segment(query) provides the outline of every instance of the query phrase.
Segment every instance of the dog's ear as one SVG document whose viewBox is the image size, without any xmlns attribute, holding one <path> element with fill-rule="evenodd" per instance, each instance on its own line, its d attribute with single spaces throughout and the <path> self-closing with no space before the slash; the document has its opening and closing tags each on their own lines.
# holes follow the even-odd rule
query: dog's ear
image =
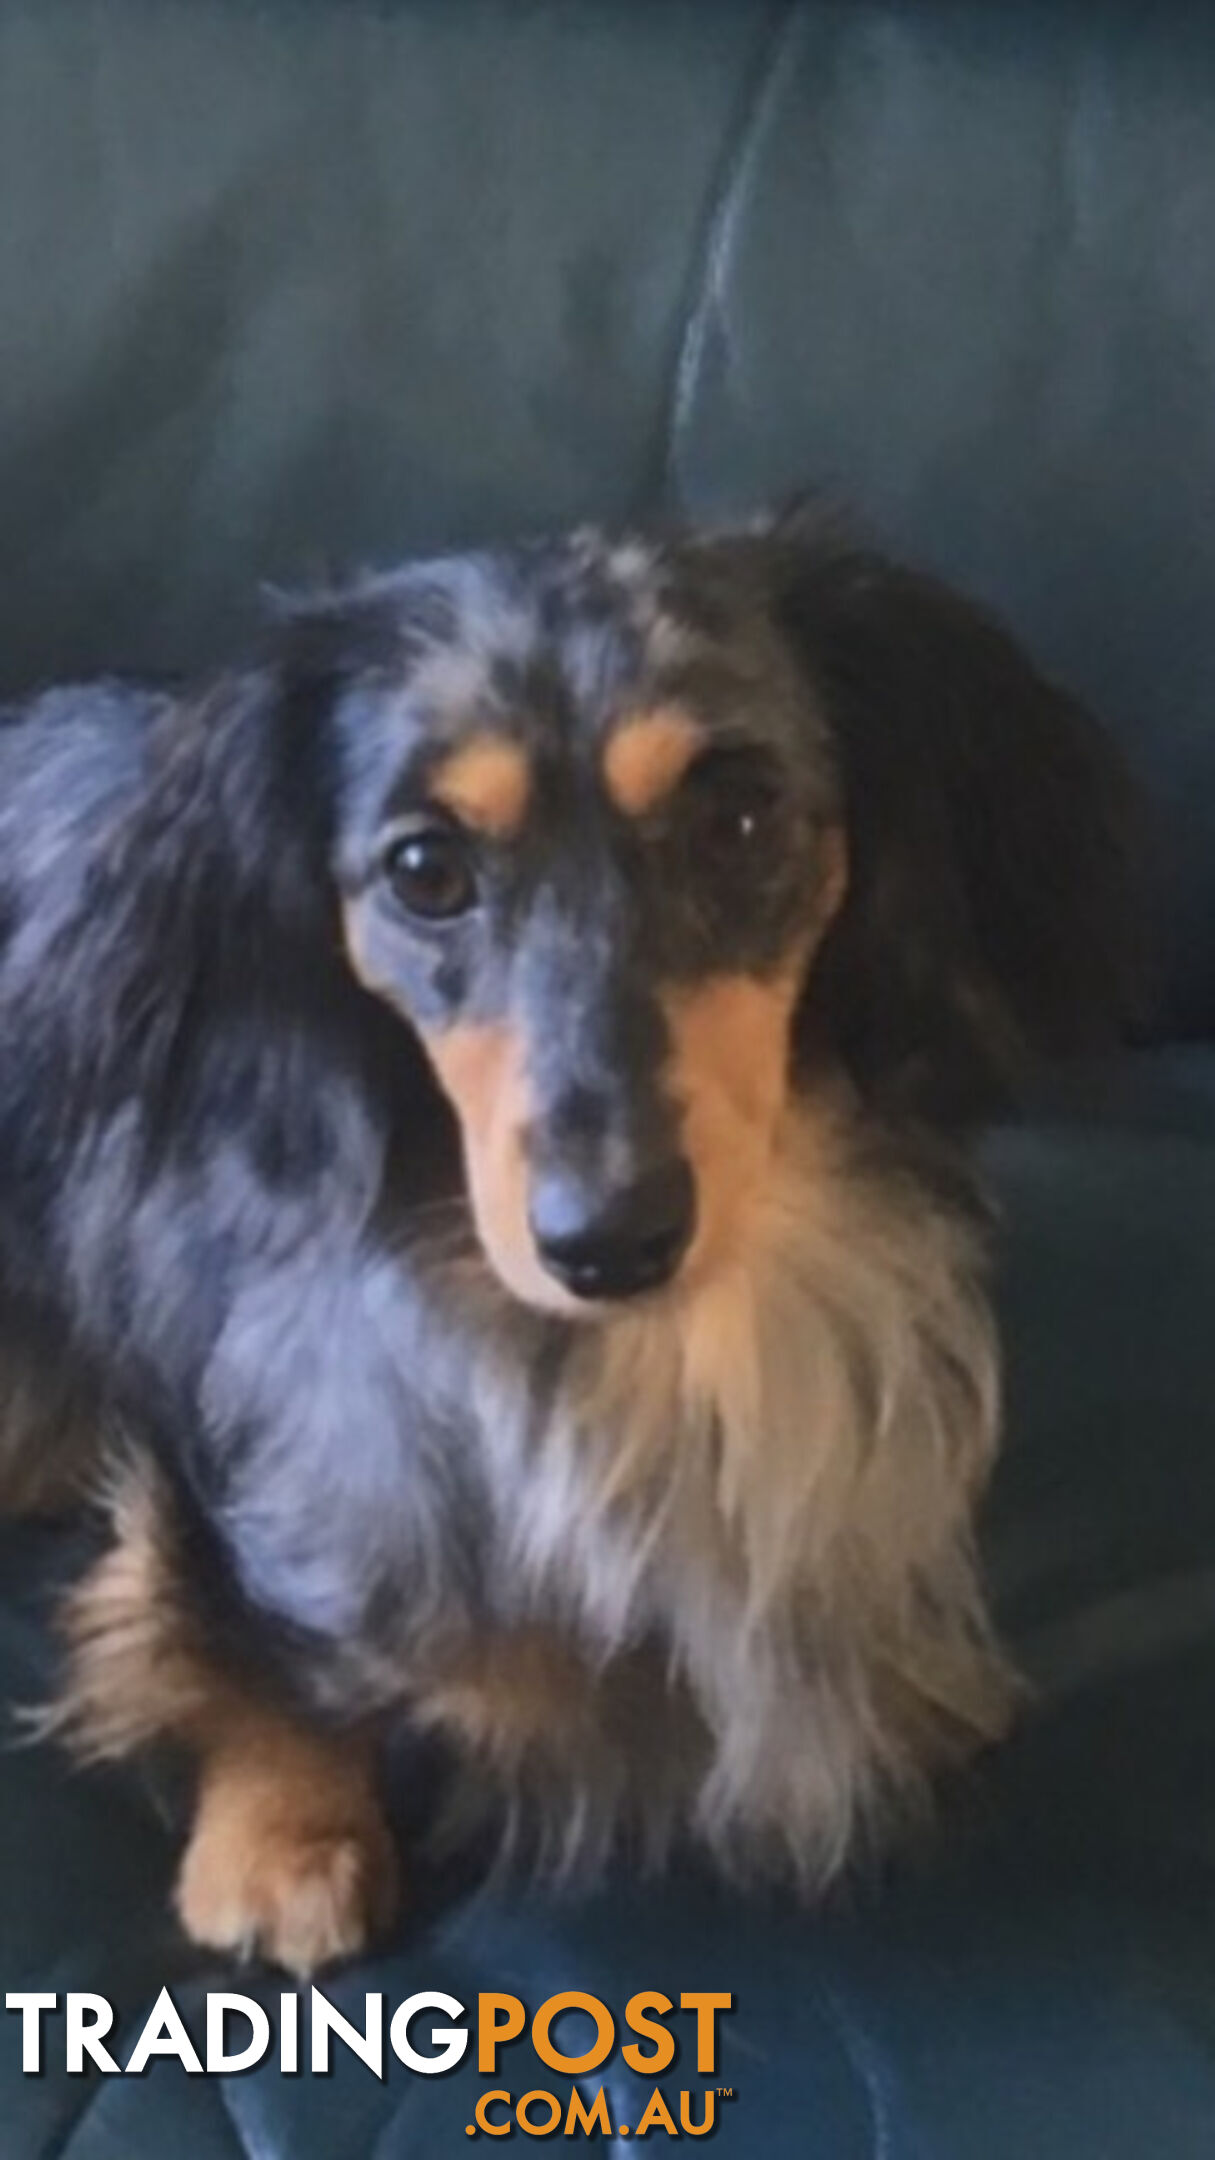
<svg viewBox="0 0 1215 2160">
<path fill-rule="evenodd" d="M 76 848 L 83 865 L 77 905 L 62 926 L 52 955 L 53 997 L 38 1002 L 66 1039 L 61 1108 L 69 1118 L 75 1103 L 94 1115 L 124 1100 L 137 1100 L 149 1135 L 162 1121 L 172 1125 L 220 1039 L 251 1038 L 286 995 L 286 970 L 291 952 L 309 953 L 324 952 L 323 886 L 317 875 L 317 793 L 304 729 L 294 757 L 288 754 L 281 682 L 277 667 L 261 664 L 157 701 L 143 725 L 140 776 L 100 823 L 82 809 Z"/>
<path fill-rule="evenodd" d="M 350 646 L 337 625 L 311 621 L 277 625 L 253 664 L 160 704 L 147 720 L 142 779 L 101 831 L 82 827 L 79 846 L 87 861 L 77 905 L 59 933 L 45 992 L 33 991 L 32 1032 L 53 1031 L 46 1058 L 56 1071 L 55 1115 L 78 1128 L 126 1102 L 138 1102 L 144 1140 L 151 1151 L 245 1131 L 266 1166 L 310 1159 L 336 1076 L 391 1075 L 397 1100 L 408 1108 L 411 1074 L 420 1091 L 429 1085 L 421 1052 L 357 984 L 345 960 L 330 865 L 334 778 L 327 718 Z"/>
<path fill-rule="evenodd" d="M 1042 1059 L 1095 1052 L 1117 1035 L 1134 1005 L 1141 969 L 1135 870 L 1139 850 L 1134 792 L 1112 741 L 1074 698 L 1042 677 L 1009 635 L 982 611 L 934 580 L 828 538 L 785 533 L 769 540 L 777 612 L 805 667 L 834 739 L 844 802 L 850 872 L 849 893 L 820 954 L 808 995 L 807 1023 L 826 1028 L 867 1099 L 910 1113 L 945 1118 L 979 1116 L 1015 1093 Z"/>
</svg>

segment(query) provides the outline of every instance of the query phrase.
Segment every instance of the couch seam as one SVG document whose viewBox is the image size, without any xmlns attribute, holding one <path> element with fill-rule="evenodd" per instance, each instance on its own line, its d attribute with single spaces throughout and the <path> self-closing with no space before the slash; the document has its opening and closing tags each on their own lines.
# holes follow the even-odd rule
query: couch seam
<svg viewBox="0 0 1215 2160">
<path fill-rule="evenodd" d="M 820 1977 L 816 1990 L 834 2025 L 844 2054 L 864 2095 L 869 2115 L 872 2160 L 895 2160 L 892 2111 L 882 2058 L 874 2040 L 834 1986 Z"/>
<path fill-rule="evenodd" d="M 732 255 L 740 215 L 759 150 L 800 45 L 806 17 L 805 0 L 785 0 L 760 53 L 742 106 L 727 127 L 692 257 L 662 425 L 661 496 L 667 502 L 674 496 L 677 449 L 688 423 L 699 379 L 710 325 L 720 296 L 724 272 Z"/>
</svg>

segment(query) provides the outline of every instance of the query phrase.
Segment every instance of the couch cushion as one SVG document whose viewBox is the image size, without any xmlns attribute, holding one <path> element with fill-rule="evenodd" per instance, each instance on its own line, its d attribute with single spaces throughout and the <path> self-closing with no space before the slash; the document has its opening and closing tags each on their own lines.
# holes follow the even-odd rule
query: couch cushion
<svg viewBox="0 0 1215 2160">
<path fill-rule="evenodd" d="M 1215 2106 L 1215 1441 L 1210 1404 L 1210 1326 L 1215 1307 L 1215 1148 L 1193 1128 L 1194 1103 L 1215 1104 L 1215 1053 L 1156 1068 L 1143 1064 L 1106 1125 L 1046 1124 L 992 1141 L 991 1157 L 1006 1216 L 1000 1286 L 1009 1350 L 1009 1438 L 985 1533 L 1005 1620 L 1037 1691 L 1019 1733 L 974 1781 L 950 1794 L 941 1827 L 879 1884 L 862 1886 L 828 1913 L 803 1914 L 684 1878 L 653 1891 L 620 1880 L 593 1901 L 564 1905 L 526 1894 L 468 1897 L 326 1989 L 361 2021 L 363 1993 L 441 1987 L 468 2003 L 480 1988 L 504 1987 L 534 2006 L 559 1988 L 580 1987 L 619 2007 L 634 1987 L 733 1990 L 718 2076 L 737 2096 L 723 2105 L 716 2149 L 753 2160 L 1121 2160 L 1208 2160 Z M 22 1751 L 0 1765 L 0 1931 L 5 1987 L 93 1988 L 114 2000 L 130 2035 L 166 1981 L 195 2032 L 204 1988 L 229 1985 L 277 2004 L 276 1980 L 240 1977 L 185 1951 L 165 1915 L 172 1845 L 143 1782 L 132 1774 L 67 1778 L 50 1751 Z M 481 2080 L 468 2071 L 426 2080 L 397 2069 L 383 2086 L 350 2057 L 327 2079 L 281 2077 L 273 2067 L 220 2082 L 159 2062 L 141 2079 L 103 2081 L 20 2076 L 17 2019 L 0 2019 L 4 2160 L 232 2160 L 436 2160 L 460 2150 Z M 5 1535 L 0 1648 L 5 1692 L 27 1698 L 45 1683 L 48 1652 L 40 1616 L 63 1535 L 22 1530 Z M 522 2042 L 503 2062 L 514 2093 L 555 2083 Z M 637 2124 L 638 2083 L 617 2064 L 606 2073 L 614 2120 Z"/>
<path fill-rule="evenodd" d="M 730 6 L 723 0 L 460 0 L 91 0 L 74 8 L 0 0 L 0 689 L 86 667 L 177 667 L 211 658 L 241 632 L 256 585 L 435 545 L 583 517 L 739 506 L 816 481 L 854 502 L 880 532 L 1000 605 L 1041 656 L 1115 721 L 1162 796 L 1173 907 L 1172 1024 L 1196 1032 L 1215 1026 L 1215 394 L 1215 289 L 1207 261 L 1215 204 L 1215 13 L 1179 4 L 833 0 Z"/>
</svg>

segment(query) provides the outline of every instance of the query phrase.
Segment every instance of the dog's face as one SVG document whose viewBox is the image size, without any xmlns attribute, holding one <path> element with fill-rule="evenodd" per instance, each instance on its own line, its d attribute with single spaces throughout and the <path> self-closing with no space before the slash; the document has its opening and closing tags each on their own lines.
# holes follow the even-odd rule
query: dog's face
<svg viewBox="0 0 1215 2160">
<path fill-rule="evenodd" d="M 1002 629 L 951 591 L 811 525 L 618 543 L 593 534 L 415 565 L 302 605 L 276 629 L 268 665 L 221 683 L 188 727 L 169 712 L 164 770 L 120 873 L 131 900 L 108 947 L 116 1043 L 130 1044 L 130 1013 L 156 1020 L 139 1072 L 144 1121 L 170 1138 L 182 1116 L 182 1045 L 201 1014 L 196 1092 L 204 1110 L 219 1006 L 276 1014 L 283 1002 L 357 1034 L 349 973 L 403 1019 L 456 1111 L 479 1240 L 500 1277 L 521 1300 L 567 1313 L 602 1315 L 623 1298 L 700 1283 L 745 1248 L 751 1201 L 775 1190 L 786 1096 L 844 1082 L 858 1117 L 953 1130 L 1005 1100 L 1030 1059 L 1099 1043 L 1126 1009 L 1126 780 L 1106 738 L 1074 701 L 1045 682 Z M 284 1056 L 273 1099 L 282 1155 L 307 1156 L 312 1128 L 308 1060 Z M 382 1107 L 405 1137 L 435 1101 L 412 1052 Z"/>
<path fill-rule="evenodd" d="M 342 781 L 336 856 L 346 948 L 359 978 L 415 1028 L 459 1119 L 473 1212 L 484 1251 L 507 1286 L 524 1301 L 572 1312 L 704 1277 L 736 1244 L 748 1199 L 768 1170 L 789 1082 L 791 1021 L 818 944 L 844 893 L 847 857 L 832 741 L 808 683 L 750 580 L 703 545 L 614 547 L 582 534 L 555 545 L 421 566 L 376 589 L 377 652 L 349 670 L 333 711 Z"/>
</svg>

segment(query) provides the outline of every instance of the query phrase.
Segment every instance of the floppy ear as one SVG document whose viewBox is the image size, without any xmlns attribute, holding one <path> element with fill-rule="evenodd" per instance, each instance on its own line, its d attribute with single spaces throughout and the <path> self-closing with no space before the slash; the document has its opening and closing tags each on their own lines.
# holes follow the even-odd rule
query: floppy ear
<svg viewBox="0 0 1215 2160">
<path fill-rule="evenodd" d="M 293 947 L 316 947 L 321 934 L 323 889 L 316 876 L 316 794 L 306 780 L 307 745 L 294 763 L 282 754 L 281 685 L 273 667 L 218 679 L 160 704 L 147 720 L 140 781 L 100 830 L 86 816 L 76 839 L 86 865 L 77 906 L 60 931 L 43 987 L 33 986 L 32 1026 L 40 1019 L 60 1037 L 64 1051 L 59 1108 L 65 1124 L 95 1118 L 127 1101 L 139 1101 L 143 1131 L 152 1144 L 168 1138 L 220 1082 L 219 1043 L 238 1044 L 241 1068 L 285 993 Z"/>
<path fill-rule="evenodd" d="M 978 1116 L 1000 1104 L 1042 1059 L 1095 1051 L 1117 1035 L 1134 1002 L 1139 966 L 1133 863 L 1137 851 L 1132 788 L 1113 743 L 1076 700 L 1044 679 L 1010 637 L 980 610 L 933 579 L 826 540 L 775 539 L 773 545 L 778 612 L 812 679 L 834 737 L 844 800 L 850 867 L 850 892 L 818 959 L 808 996 L 867 1098 L 902 1112 L 944 1118 Z"/>
<path fill-rule="evenodd" d="M 389 1071 L 398 1102 L 408 1101 L 410 1075 L 427 1088 L 425 1061 L 403 1027 L 362 992 L 345 961 L 329 867 L 334 786 L 326 718 L 338 686 L 337 633 L 317 639 L 281 625 L 259 664 L 163 704 L 149 720 L 142 783 L 103 831 L 82 829 L 79 845 L 89 860 L 79 899 L 31 996 L 28 1036 L 47 1042 L 46 1062 L 57 1074 L 53 1115 L 78 1132 L 126 1101 L 139 1103 L 141 1135 L 150 1151 L 244 1135 L 269 1176 L 315 1160 L 323 1145 L 327 1085 L 340 1069 L 370 1083 Z"/>
</svg>

